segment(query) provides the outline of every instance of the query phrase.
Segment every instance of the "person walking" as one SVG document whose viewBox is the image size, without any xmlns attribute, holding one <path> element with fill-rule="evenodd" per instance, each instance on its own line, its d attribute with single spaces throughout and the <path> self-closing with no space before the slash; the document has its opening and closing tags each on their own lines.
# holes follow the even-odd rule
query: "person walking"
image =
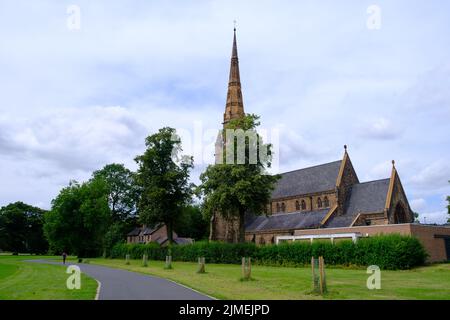
<svg viewBox="0 0 450 320">
<path fill-rule="evenodd" d="M 67 256 L 66 252 L 63 252 L 62 255 L 63 261 L 63 265 L 64 263 L 65 265 Z"/>
</svg>

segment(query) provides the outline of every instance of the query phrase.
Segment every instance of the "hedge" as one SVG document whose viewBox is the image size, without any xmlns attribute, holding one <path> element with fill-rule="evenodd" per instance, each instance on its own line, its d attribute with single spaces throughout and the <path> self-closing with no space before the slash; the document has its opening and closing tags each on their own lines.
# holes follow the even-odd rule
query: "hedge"
<svg viewBox="0 0 450 320">
<path fill-rule="evenodd" d="M 351 265 L 362 266 L 376 265 L 383 269 L 407 269 L 424 264 L 427 256 L 426 252 L 419 240 L 413 237 L 396 234 L 382 235 L 359 239 L 355 244 L 350 240 L 340 241 L 334 244 L 328 241 L 318 241 L 311 243 L 298 242 L 275 245 L 256 246 L 252 243 L 233 244 L 218 242 L 198 242 L 189 245 L 171 246 L 171 253 L 173 261 L 185 261 L 196 262 L 199 257 L 204 257 L 208 263 L 239 264 L 243 256 L 252 257 L 254 264 L 272 266 L 304 266 L 310 264 L 311 257 L 323 256 L 327 265 L 334 265 L 347 266 Z M 144 253 L 152 260 L 164 260 L 168 252 L 168 247 L 160 247 L 157 243 L 143 244 L 133 244 L 119 243 L 112 248 L 111 258 L 124 258 L 127 253 L 133 259 L 141 259 Z"/>
</svg>

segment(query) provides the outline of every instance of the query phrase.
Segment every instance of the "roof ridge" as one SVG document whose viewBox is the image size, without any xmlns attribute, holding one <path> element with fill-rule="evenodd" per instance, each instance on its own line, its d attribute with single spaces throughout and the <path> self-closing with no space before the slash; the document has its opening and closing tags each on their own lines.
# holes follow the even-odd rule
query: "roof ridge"
<svg viewBox="0 0 450 320">
<path fill-rule="evenodd" d="M 390 178 L 381 178 L 383 179 L 379 179 L 368 181 L 357 183 L 356 182 L 353 186 L 355 185 L 359 185 L 364 184 L 376 182 L 388 180 L 390 180 Z"/>
<path fill-rule="evenodd" d="M 334 161 L 321 164 L 308 167 L 306 167 L 289 171 L 287 171 L 279 174 L 281 174 L 282 175 L 288 173 L 296 172 L 299 171 L 313 168 L 327 165 L 339 162 L 342 162 L 342 160 L 338 160 Z"/>
</svg>

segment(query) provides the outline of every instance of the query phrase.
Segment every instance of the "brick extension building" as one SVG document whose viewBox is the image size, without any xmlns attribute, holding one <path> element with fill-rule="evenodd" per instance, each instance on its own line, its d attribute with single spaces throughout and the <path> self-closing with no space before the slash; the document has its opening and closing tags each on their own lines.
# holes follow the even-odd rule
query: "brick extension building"
<svg viewBox="0 0 450 320">
<path fill-rule="evenodd" d="M 417 236 L 425 246 L 430 256 L 430 261 L 450 260 L 450 228 L 429 226 L 414 224 L 414 215 L 411 209 L 393 160 L 390 178 L 365 182 L 360 182 L 351 162 L 346 145 L 342 160 L 284 173 L 273 191 L 267 215 L 257 216 L 250 215 L 246 218 L 245 233 L 246 241 L 252 241 L 258 244 L 275 243 L 279 241 L 312 241 L 316 238 L 327 238 L 332 241 L 343 238 L 357 239 L 361 237 L 384 233 L 399 233 Z M 234 30 L 232 53 L 227 98 L 223 126 L 231 120 L 241 117 L 245 114 L 242 95 L 236 39 L 236 30 Z M 217 212 L 212 218 L 210 240 L 236 242 L 238 238 L 239 223 L 237 219 L 226 220 Z"/>
</svg>

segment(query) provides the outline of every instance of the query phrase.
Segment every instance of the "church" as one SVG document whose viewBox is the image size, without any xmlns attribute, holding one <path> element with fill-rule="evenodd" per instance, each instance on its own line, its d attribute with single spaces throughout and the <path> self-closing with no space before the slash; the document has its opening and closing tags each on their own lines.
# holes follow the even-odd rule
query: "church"
<svg viewBox="0 0 450 320">
<path fill-rule="evenodd" d="M 343 155 L 335 161 L 283 173 L 272 193 L 269 207 L 265 215 L 257 216 L 247 215 L 245 223 L 245 239 L 260 245 L 289 241 L 314 241 L 314 239 L 327 239 L 331 241 L 337 241 L 341 239 L 351 239 L 355 242 L 358 238 L 377 234 L 395 233 L 417 235 L 431 252 L 431 260 L 446 260 L 450 255 L 450 228 L 426 226 L 414 223 L 414 213 L 411 209 L 394 161 L 392 161 L 391 176 L 384 179 L 369 181 L 360 181 L 355 170 L 346 146 L 344 146 Z M 236 36 L 236 28 L 234 32 L 228 87 L 223 126 L 225 126 L 230 120 L 245 116 L 240 75 Z M 217 212 L 211 219 L 211 227 L 210 240 L 237 242 L 238 238 L 239 223 L 236 219 L 226 220 Z M 444 240 L 438 243 L 430 238 Z"/>
</svg>

